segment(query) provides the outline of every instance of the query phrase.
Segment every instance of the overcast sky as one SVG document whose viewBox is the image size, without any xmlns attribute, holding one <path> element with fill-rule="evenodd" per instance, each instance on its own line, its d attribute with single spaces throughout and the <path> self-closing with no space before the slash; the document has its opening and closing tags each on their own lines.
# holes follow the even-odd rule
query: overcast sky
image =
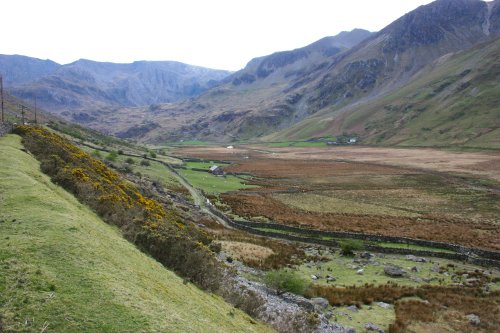
<svg viewBox="0 0 500 333">
<path fill-rule="evenodd" d="M 137 60 L 174 60 L 205 67 L 234 70 L 242 68 L 250 59 L 279 51 L 302 47 L 321 38 L 357 28 L 378 31 L 399 17 L 423 4 L 428 4 L 431 0 L 253 0 L 160 0 L 8 0 L 2 1 L 0 20 L 1 33 L 0 54 L 18 54 L 45 59 L 50 59 L 62 64 L 69 63 L 82 58 L 99 61 L 130 62 Z"/>
</svg>

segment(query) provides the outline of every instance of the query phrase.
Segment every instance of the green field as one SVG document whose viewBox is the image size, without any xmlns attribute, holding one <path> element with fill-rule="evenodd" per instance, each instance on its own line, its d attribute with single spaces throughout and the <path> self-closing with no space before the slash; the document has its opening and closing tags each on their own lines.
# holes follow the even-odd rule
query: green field
<svg viewBox="0 0 500 333">
<path fill-rule="evenodd" d="M 203 190 L 206 193 L 212 193 L 210 194 L 228 192 L 248 188 L 253 188 L 256 186 L 244 184 L 244 180 L 237 177 L 228 175 L 223 177 L 215 176 L 207 172 L 180 169 L 179 172 L 182 176 L 186 178 L 193 187 Z"/>
<path fill-rule="evenodd" d="M 185 163 L 185 167 L 189 169 L 195 168 L 200 169 L 204 169 L 208 171 L 208 169 L 212 166 L 217 165 L 223 167 L 229 165 L 227 164 L 221 163 L 217 162 L 217 163 L 211 161 L 207 161 L 205 162 L 187 162 Z"/>
<path fill-rule="evenodd" d="M 285 141 L 281 142 L 275 142 L 266 144 L 266 146 L 271 147 L 276 147 L 274 148 L 281 147 L 324 147 L 326 146 L 326 142 L 311 141 Z"/>
<path fill-rule="evenodd" d="M 13 135 L 0 138 L 0 256 L 0 329 L 7 332 L 268 332 L 272 330 L 257 323 L 216 296 L 205 293 L 183 280 L 137 249 L 122 238 L 118 230 L 106 224 L 89 209 L 81 204 L 71 195 L 52 183 L 48 177 L 40 172 L 38 161 L 21 150 L 20 138 Z"/>
</svg>

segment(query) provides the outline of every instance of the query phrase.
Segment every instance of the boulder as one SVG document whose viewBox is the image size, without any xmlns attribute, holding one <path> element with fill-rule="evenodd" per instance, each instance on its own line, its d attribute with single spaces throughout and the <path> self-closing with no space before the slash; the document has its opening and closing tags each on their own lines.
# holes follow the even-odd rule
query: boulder
<svg viewBox="0 0 500 333">
<path fill-rule="evenodd" d="M 413 282 L 420 283 L 424 282 L 423 281 L 423 279 L 419 277 L 413 276 L 410 278 Z"/>
<path fill-rule="evenodd" d="M 332 282 L 336 281 L 336 278 L 331 276 L 327 276 L 326 278 L 327 282 Z"/>
<path fill-rule="evenodd" d="M 440 272 L 440 268 L 438 264 L 436 264 L 434 265 L 430 268 L 431 273 L 432 272 L 438 273 Z"/>
<path fill-rule="evenodd" d="M 315 309 L 323 310 L 327 308 L 329 306 L 329 302 L 327 299 L 320 297 L 310 298 L 310 302 L 314 305 Z"/>
<path fill-rule="evenodd" d="M 362 252 L 359 256 L 364 259 L 370 259 L 374 257 L 374 255 L 372 253 L 368 252 Z"/>
<path fill-rule="evenodd" d="M 384 302 L 377 302 L 376 304 L 380 307 L 384 309 L 388 309 L 391 308 L 392 305 Z"/>
<path fill-rule="evenodd" d="M 427 262 L 426 258 L 422 257 L 418 257 L 414 255 L 409 254 L 411 255 L 406 255 L 406 259 L 409 260 L 417 262 Z"/>
<path fill-rule="evenodd" d="M 347 310 L 351 311 L 352 312 L 357 312 L 359 311 L 357 306 L 356 305 L 352 305 L 348 307 L 347 306 Z"/>
<path fill-rule="evenodd" d="M 311 279 L 313 280 L 317 280 L 319 278 L 315 275 L 311 275 Z"/>
<path fill-rule="evenodd" d="M 363 275 L 364 271 L 364 269 L 358 269 L 356 273 L 359 275 Z"/>
<path fill-rule="evenodd" d="M 419 272 L 420 270 L 417 266 L 413 266 L 411 269 L 412 272 Z"/>
<path fill-rule="evenodd" d="M 394 265 L 385 265 L 384 268 L 384 273 L 389 276 L 394 277 L 401 277 L 406 275 L 407 273 L 401 267 Z"/>
<path fill-rule="evenodd" d="M 364 326 L 364 328 L 368 331 L 372 331 L 381 333 L 385 333 L 383 329 L 380 328 L 376 325 L 372 323 L 366 323 Z"/>
<path fill-rule="evenodd" d="M 479 325 L 480 323 L 480 317 L 478 315 L 472 314 L 470 314 L 465 316 L 468 321 L 473 325 Z"/>
</svg>

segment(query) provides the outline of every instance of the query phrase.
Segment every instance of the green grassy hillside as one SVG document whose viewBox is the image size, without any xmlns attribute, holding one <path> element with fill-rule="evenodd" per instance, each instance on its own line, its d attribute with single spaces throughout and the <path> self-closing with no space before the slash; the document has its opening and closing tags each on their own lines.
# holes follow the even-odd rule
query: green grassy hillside
<svg viewBox="0 0 500 333">
<path fill-rule="evenodd" d="M 203 292 L 190 284 L 184 284 L 183 280 L 138 250 L 123 238 L 118 230 L 106 224 L 88 208 L 82 205 L 71 195 L 52 183 L 48 177 L 39 171 L 39 163 L 32 157 L 24 152 L 18 136 L 10 135 L 0 140 L 0 331 L 13 332 L 178 332 L 267 332 L 272 330 L 254 322 L 251 318 L 227 304 L 218 297 Z"/>
<path fill-rule="evenodd" d="M 288 129 L 269 136 L 267 140 L 302 140 L 317 136 L 347 134 L 360 136 L 363 143 L 402 146 L 427 146 L 442 147 L 451 146 L 481 148 L 500 148 L 499 120 L 500 114 L 500 88 L 498 80 L 500 72 L 500 38 L 490 43 L 481 45 L 471 50 L 444 56 L 415 75 L 408 84 L 385 95 L 372 99 L 363 101 L 343 109 L 328 108 Z"/>
</svg>

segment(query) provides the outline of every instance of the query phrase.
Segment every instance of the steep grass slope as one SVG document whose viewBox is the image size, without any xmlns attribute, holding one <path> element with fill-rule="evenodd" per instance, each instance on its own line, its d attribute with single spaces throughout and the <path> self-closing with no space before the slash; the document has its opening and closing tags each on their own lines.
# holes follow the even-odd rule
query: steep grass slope
<svg viewBox="0 0 500 333">
<path fill-rule="evenodd" d="M 0 140 L 0 331 L 13 332 L 38 332 L 42 331 L 67 332 L 266 332 L 271 331 L 213 295 L 206 294 L 190 284 L 184 284 L 181 279 L 152 259 L 143 254 L 121 236 L 118 230 L 108 225 L 64 190 L 50 182 L 50 178 L 39 171 L 39 163 L 23 151 L 19 136 L 10 135 Z"/>
</svg>

